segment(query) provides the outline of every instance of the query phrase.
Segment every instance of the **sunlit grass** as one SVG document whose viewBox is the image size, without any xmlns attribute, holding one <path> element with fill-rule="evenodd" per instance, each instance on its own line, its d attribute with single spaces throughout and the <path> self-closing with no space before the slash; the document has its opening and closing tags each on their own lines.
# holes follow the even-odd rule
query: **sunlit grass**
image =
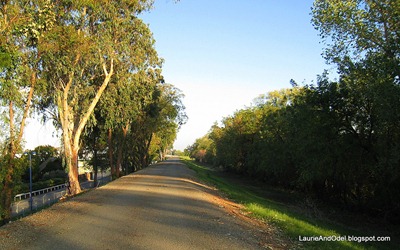
<svg viewBox="0 0 400 250">
<path fill-rule="evenodd" d="M 188 158 L 182 158 L 186 165 L 197 173 L 198 178 L 214 186 L 224 193 L 231 199 L 239 203 L 243 204 L 247 212 L 252 216 L 271 224 L 275 225 L 282 230 L 291 241 L 296 243 L 300 241 L 300 237 L 317 237 L 321 236 L 325 237 L 334 236 L 369 236 L 362 232 L 351 230 L 341 225 L 319 218 L 311 218 L 306 216 L 300 212 L 296 211 L 285 204 L 259 196 L 248 187 L 231 183 L 227 180 L 218 176 L 208 168 L 197 164 Z M 320 241 L 302 242 L 302 246 L 306 249 L 393 249 L 394 245 L 389 243 L 376 242 L 372 244 L 368 243 L 360 243 L 352 241 Z"/>
<path fill-rule="evenodd" d="M 343 236 L 343 235 L 334 230 L 329 229 L 314 225 L 306 221 L 276 210 L 268 208 L 268 204 L 250 203 L 246 205 L 247 211 L 251 212 L 255 217 L 271 222 L 276 225 L 283 229 L 286 234 L 290 236 L 290 238 L 297 240 L 301 237 L 306 236 L 323 236 L 327 237 L 332 236 Z M 305 243 L 305 247 L 309 248 L 322 249 L 366 249 L 361 246 L 351 242 L 345 241 L 338 241 L 336 242 L 311 242 Z"/>
</svg>

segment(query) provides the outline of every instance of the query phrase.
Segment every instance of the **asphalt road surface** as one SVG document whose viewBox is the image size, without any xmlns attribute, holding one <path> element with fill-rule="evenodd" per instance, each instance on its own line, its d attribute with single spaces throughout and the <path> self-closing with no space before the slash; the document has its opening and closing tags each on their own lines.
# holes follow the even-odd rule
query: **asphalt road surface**
<svg viewBox="0 0 400 250">
<path fill-rule="evenodd" d="M 193 172 L 177 160 L 171 160 L 154 165 L 130 175 L 123 177 L 104 186 L 88 192 L 67 201 L 58 203 L 47 209 L 4 226 L 0 228 L 0 249 L 262 249 L 266 247 L 263 243 L 263 233 L 252 224 L 233 215 L 219 202 L 214 190 L 196 181 Z"/>
</svg>

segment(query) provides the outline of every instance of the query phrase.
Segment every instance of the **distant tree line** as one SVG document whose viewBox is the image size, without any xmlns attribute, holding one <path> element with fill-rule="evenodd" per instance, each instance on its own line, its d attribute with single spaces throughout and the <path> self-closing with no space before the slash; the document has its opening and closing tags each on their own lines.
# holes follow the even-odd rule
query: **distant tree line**
<svg viewBox="0 0 400 250">
<path fill-rule="evenodd" d="M 163 60 L 159 57 L 154 47 L 154 38 L 148 26 L 139 18 L 140 14 L 151 9 L 153 4 L 152 0 L 120 1 L 90 0 L 86 1 L 74 0 L 34 0 L 0 1 L 0 124 L 2 128 L 0 134 L 1 149 L 0 154 L 0 223 L 10 220 L 10 205 L 27 165 L 25 160 L 19 155 L 23 153 L 23 137 L 26 120 L 35 109 L 45 120 L 52 119 L 56 127 L 62 131 L 62 158 L 68 174 L 69 190 L 71 195 L 78 194 L 81 190 L 78 179 L 78 158 L 81 153 L 91 157 L 95 167 L 101 162 L 97 156 L 107 154 L 109 166 L 114 178 L 146 166 L 156 157 L 163 159 L 166 149 L 172 145 L 178 128 L 186 119 L 182 102 L 182 93 L 174 87 L 164 82 L 161 70 Z"/>
<path fill-rule="evenodd" d="M 231 116 L 224 118 L 221 125 L 215 124 L 206 135 L 187 148 L 186 152 L 199 161 L 210 163 L 240 174 L 250 176 L 278 186 L 298 190 L 319 199 L 354 210 L 381 216 L 392 222 L 400 223 L 400 47 L 400 6 L 397 1 L 341 1 L 319 0 L 314 3 L 312 12 L 314 25 L 327 45 L 324 55 L 327 61 L 337 65 L 339 76 L 338 80 L 330 80 L 326 72 L 319 76 L 315 84 L 299 86 L 292 80 L 292 88 L 271 92 L 256 99 L 254 105 L 236 112 Z"/>
</svg>

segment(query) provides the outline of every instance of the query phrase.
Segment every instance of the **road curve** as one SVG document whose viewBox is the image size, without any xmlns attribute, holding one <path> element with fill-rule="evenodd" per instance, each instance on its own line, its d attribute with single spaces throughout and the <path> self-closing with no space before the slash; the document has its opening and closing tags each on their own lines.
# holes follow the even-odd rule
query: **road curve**
<svg viewBox="0 0 400 250">
<path fill-rule="evenodd" d="M 178 161 L 173 159 L 152 166 L 112 182 L 107 185 L 91 191 L 65 202 L 58 203 L 50 208 L 0 228 L 0 249 L 259 249 L 263 248 L 257 230 L 245 222 L 230 214 L 223 208 L 212 200 L 216 198 L 207 191 L 208 187 L 194 181 L 194 172 Z"/>
</svg>

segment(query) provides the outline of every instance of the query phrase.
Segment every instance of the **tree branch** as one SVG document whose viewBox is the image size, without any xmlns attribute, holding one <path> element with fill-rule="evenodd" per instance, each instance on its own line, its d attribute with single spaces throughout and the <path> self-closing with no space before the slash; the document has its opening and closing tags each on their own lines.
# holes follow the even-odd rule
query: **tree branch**
<svg viewBox="0 0 400 250">
<path fill-rule="evenodd" d="M 19 133 L 17 140 L 17 142 L 18 146 L 22 139 L 23 133 L 25 126 L 26 120 L 28 116 L 32 98 L 33 98 L 33 94 L 36 82 L 36 73 L 34 72 L 32 72 L 31 77 L 31 84 L 30 89 L 25 106 L 23 115 L 20 126 Z"/>
<path fill-rule="evenodd" d="M 114 68 L 113 59 L 111 59 L 109 73 L 107 70 L 105 62 L 102 63 L 103 68 L 106 73 L 105 77 L 102 84 L 96 94 L 86 112 L 80 121 L 75 133 L 74 140 L 74 147 L 78 147 L 79 145 L 79 141 L 80 135 L 82 132 L 88 120 L 99 100 L 101 96 L 108 84 L 114 72 Z"/>
</svg>

